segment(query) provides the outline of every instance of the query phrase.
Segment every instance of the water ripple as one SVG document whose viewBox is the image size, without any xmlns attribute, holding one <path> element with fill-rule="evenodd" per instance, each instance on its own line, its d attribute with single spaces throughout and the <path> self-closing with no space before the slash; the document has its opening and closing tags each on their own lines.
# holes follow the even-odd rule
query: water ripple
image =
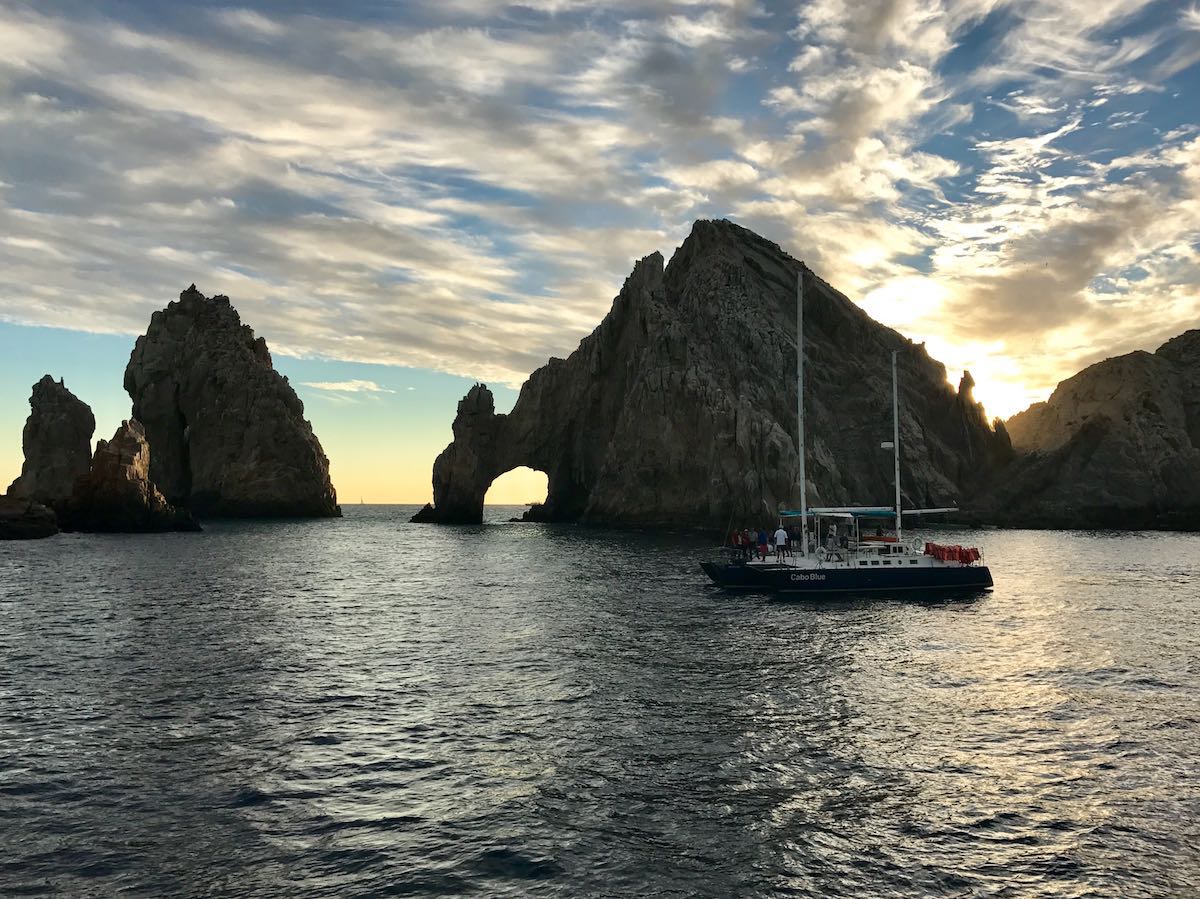
<svg viewBox="0 0 1200 899">
<path fill-rule="evenodd" d="M 338 522 L 216 523 L 204 535 L 76 536 L 0 548 L 0 892 L 22 894 L 614 896 L 618 895 L 947 896 L 1175 896 L 1200 894 L 1200 599 L 1200 536 L 1001 532 L 940 537 L 986 544 L 998 589 L 974 602 L 788 601 L 723 595 L 704 585 L 694 564 L 706 548 L 689 535 L 601 532 L 533 524 L 449 529 L 407 525 L 402 507 L 350 507 Z"/>
</svg>

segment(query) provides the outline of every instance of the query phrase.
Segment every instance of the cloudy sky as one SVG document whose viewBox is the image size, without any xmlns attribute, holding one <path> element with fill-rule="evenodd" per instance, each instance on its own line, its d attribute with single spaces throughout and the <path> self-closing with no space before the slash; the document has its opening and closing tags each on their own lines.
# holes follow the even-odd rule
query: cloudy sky
<svg viewBox="0 0 1200 899">
<path fill-rule="evenodd" d="M 1200 9 L 1193 2 L 1129 0 L 712 0 L 583 2 L 579 0 L 351 0 L 338 4 L 269 0 L 231 5 L 154 0 L 7 3 L 0 10 L 0 479 L 16 476 L 29 385 L 49 370 L 95 407 L 102 437 L 129 411 L 120 380 L 134 334 L 187 284 L 229 295 L 298 388 L 330 457 L 342 500 L 425 501 L 432 458 L 447 440 L 455 401 L 476 377 L 500 386 L 500 404 L 549 355 L 565 355 L 599 322 L 635 259 L 659 249 L 669 256 L 696 218 L 729 217 L 779 242 L 880 319 L 928 345 L 954 377 L 969 367 L 990 413 L 1006 416 L 1047 395 L 1057 380 L 1106 355 L 1156 345 L 1200 320 Z"/>
</svg>

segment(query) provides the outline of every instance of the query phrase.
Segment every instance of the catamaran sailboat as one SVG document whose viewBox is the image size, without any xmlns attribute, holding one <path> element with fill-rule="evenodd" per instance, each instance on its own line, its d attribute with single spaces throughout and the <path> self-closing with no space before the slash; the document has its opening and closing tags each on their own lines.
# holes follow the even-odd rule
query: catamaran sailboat
<svg viewBox="0 0 1200 899">
<path fill-rule="evenodd" d="M 892 352 L 893 439 L 881 447 L 893 449 L 895 466 L 895 507 L 807 507 L 805 468 L 803 338 L 803 274 L 797 277 L 797 359 L 800 510 L 780 512 L 780 525 L 799 519 L 799 540 L 793 540 L 788 554 L 774 558 L 736 558 L 727 561 L 702 563 L 702 568 L 717 586 L 731 590 L 815 594 L 822 593 L 975 591 L 992 588 L 993 580 L 978 548 L 940 545 L 915 538 L 906 543 L 903 536 L 903 517 L 957 511 L 952 508 L 930 509 L 901 509 L 897 352 Z M 862 533 L 862 522 L 887 521 L 894 526 L 894 535 Z"/>
</svg>

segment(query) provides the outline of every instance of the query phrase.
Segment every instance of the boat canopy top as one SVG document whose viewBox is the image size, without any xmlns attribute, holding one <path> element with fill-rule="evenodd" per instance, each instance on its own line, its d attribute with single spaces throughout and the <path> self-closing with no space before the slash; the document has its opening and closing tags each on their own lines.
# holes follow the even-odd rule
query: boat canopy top
<svg viewBox="0 0 1200 899">
<path fill-rule="evenodd" d="M 889 507 L 822 507 L 808 509 L 808 516 L 863 518 L 895 517 L 895 510 Z M 804 514 L 798 510 L 785 510 L 780 512 L 781 517 L 800 517 Z"/>
<path fill-rule="evenodd" d="M 822 507 L 808 509 L 808 517 L 817 516 L 847 518 L 894 518 L 896 514 L 894 509 L 890 507 Z M 901 515 L 918 515 L 953 512 L 958 511 L 958 507 L 944 507 L 940 508 L 914 509 L 903 509 Z M 798 510 L 784 510 L 779 513 L 781 517 L 802 517 L 803 513 Z"/>
</svg>

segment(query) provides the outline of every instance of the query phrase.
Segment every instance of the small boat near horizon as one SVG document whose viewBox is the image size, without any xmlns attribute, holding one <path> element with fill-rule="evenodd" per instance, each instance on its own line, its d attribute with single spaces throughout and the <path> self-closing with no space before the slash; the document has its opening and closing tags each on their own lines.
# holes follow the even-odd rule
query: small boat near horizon
<svg viewBox="0 0 1200 899">
<path fill-rule="evenodd" d="M 992 575 L 977 547 L 945 546 L 915 538 L 906 543 L 903 537 L 903 518 L 958 511 L 954 508 L 904 510 L 901 497 L 897 350 L 892 352 L 893 439 L 880 447 L 894 450 L 895 498 L 894 507 L 862 506 L 807 508 L 805 465 L 803 346 L 803 271 L 797 277 L 797 443 L 799 455 L 800 510 L 779 512 L 780 528 L 789 520 L 799 519 L 799 540 L 789 540 L 789 550 L 772 561 L 747 547 L 730 547 L 732 559 L 703 562 L 700 567 L 716 585 L 726 590 L 807 594 L 979 591 L 993 587 Z M 861 524 L 864 520 L 891 521 L 895 533 L 861 534 Z M 826 523 L 831 522 L 823 546 L 819 538 Z"/>
</svg>

